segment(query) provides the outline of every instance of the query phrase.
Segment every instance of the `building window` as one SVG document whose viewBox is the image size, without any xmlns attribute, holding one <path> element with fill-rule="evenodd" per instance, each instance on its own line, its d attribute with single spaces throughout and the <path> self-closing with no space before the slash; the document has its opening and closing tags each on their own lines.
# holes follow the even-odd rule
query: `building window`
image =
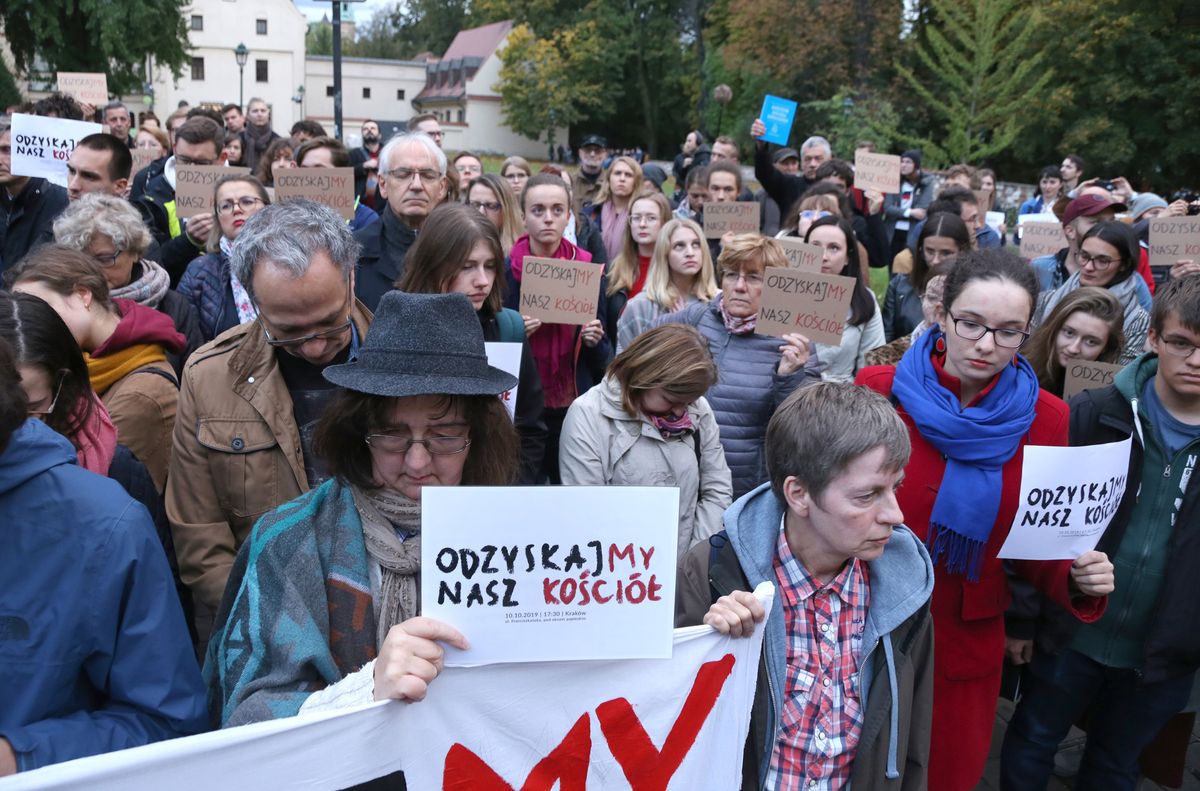
<svg viewBox="0 0 1200 791">
<path fill-rule="evenodd" d="M 204 31 L 203 19 L 203 15 L 191 15 L 191 31 Z"/>
<path fill-rule="evenodd" d="M 457 115 L 458 123 L 463 125 L 464 121 L 464 111 L 460 109 L 457 111 Z"/>
<path fill-rule="evenodd" d="M 256 60 L 256 82 L 268 82 L 269 80 L 268 61 L 264 60 Z"/>
<path fill-rule="evenodd" d="M 396 94 L 396 98 L 399 102 L 405 100 L 405 89 L 397 89 Z"/>
<path fill-rule="evenodd" d="M 335 87 L 329 84 L 326 88 L 326 97 L 335 97 Z"/>
<path fill-rule="evenodd" d="M 203 81 L 205 78 L 205 66 L 203 57 L 193 57 L 191 60 L 191 77 L 192 81 Z"/>
<path fill-rule="evenodd" d="M 362 87 L 362 99 L 371 99 L 371 87 Z"/>
<path fill-rule="evenodd" d="M 268 35 L 267 19 L 256 19 L 256 31 L 257 35 Z"/>
</svg>

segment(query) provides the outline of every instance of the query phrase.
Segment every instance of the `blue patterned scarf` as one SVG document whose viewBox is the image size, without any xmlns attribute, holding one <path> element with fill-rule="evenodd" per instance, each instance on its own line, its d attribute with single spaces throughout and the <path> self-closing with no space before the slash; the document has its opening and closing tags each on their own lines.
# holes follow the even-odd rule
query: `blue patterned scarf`
<svg viewBox="0 0 1200 791">
<path fill-rule="evenodd" d="M 941 331 L 929 331 L 914 341 L 913 346 L 897 365 L 892 393 L 912 418 L 920 434 L 946 457 L 946 468 L 931 515 L 926 542 L 935 565 L 944 556 L 947 571 L 978 581 L 985 547 L 998 514 L 1002 489 L 1002 466 L 1013 457 L 1034 419 L 1039 390 L 1036 374 L 1025 359 L 1017 355 L 1015 365 L 1006 365 L 997 377 L 994 387 L 975 405 L 962 409 L 958 395 L 946 389 L 940 382 L 931 358 L 935 342 L 944 335 Z"/>
</svg>

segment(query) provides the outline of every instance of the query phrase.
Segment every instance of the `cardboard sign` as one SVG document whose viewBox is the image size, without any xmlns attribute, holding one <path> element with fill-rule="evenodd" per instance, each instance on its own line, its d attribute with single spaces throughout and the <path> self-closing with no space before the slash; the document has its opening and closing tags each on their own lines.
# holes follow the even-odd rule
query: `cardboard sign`
<svg viewBox="0 0 1200 791">
<path fill-rule="evenodd" d="M 451 624 L 469 638 L 469 651 L 446 647 L 446 666 L 566 660 L 670 657 L 678 538 L 678 489 L 674 487 L 461 487 L 423 488 L 422 505 L 421 588 L 422 614 Z M 488 530 L 479 529 L 485 514 Z"/>
<path fill-rule="evenodd" d="M 1189 259 L 1200 261 L 1200 216 L 1156 218 L 1149 221 L 1149 262 L 1152 267 L 1171 267 L 1180 259 Z"/>
<path fill-rule="evenodd" d="M 10 172 L 15 176 L 43 177 L 57 185 L 65 187 L 67 182 L 67 160 L 79 140 L 89 135 L 101 132 L 101 125 L 93 123 L 23 114 L 13 114 L 10 134 L 11 156 Z"/>
<path fill-rule="evenodd" d="M 224 176 L 236 174 L 249 174 L 249 168 L 241 167 L 228 167 L 220 165 L 176 165 L 176 203 L 177 217 L 186 218 L 211 212 L 213 208 L 214 194 L 214 185 Z"/>
<path fill-rule="evenodd" d="M 132 158 L 132 167 L 130 176 L 131 180 L 135 175 L 160 158 L 160 154 L 156 149 L 144 148 L 134 148 L 130 150 Z"/>
<path fill-rule="evenodd" d="M 751 233 L 758 233 L 760 228 L 760 205 L 755 201 L 734 201 L 722 203 L 707 202 L 703 208 L 703 225 L 706 238 L 719 239 L 729 232 L 736 234 Z"/>
<path fill-rule="evenodd" d="M 102 73 L 85 73 L 57 72 L 57 85 L 59 91 L 74 97 L 80 102 L 91 104 L 97 109 L 102 109 L 108 101 L 108 93 L 106 75 Z"/>
<path fill-rule="evenodd" d="M 766 133 L 759 139 L 782 146 L 787 146 L 797 107 L 797 103 L 787 99 L 770 95 L 765 95 L 760 117 L 766 127 Z"/>
<path fill-rule="evenodd" d="M 1032 560 L 1052 560 L 1073 559 L 1094 548 L 1114 515 L 1125 492 L 1132 437 L 1118 442 L 1078 447 L 1027 446 L 1024 451 L 1019 507 L 1010 532 L 999 553 L 999 558 Z"/>
<path fill-rule="evenodd" d="M 1023 259 L 1032 259 L 1047 255 L 1053 255 L 1068 245 L 1061 223 L 1033 222 L 1027 222 L 1020 226 L 1020 254 Z"/>
<path fill-rule="evenodd" d="M 858 149 L 855 155 L 855 170 L 854 187 L 864 190 L 875 190 L 882 193 L 900 193 L 900 156 L 869 152 L 864 149 Z"/>
<path fill-rule="evenodd" d="M 1111 385 L 1116 374 L 1123 369 L 1122 365 L 1099 362 L 1074 361 L 1066 367 L 1064 388 L 1062 397 L 1064 401 L 1084 390 L 1097 388 Z"/>
<path fill-rule="evenodd" d="M 527 256 L 523 264 L 519 311 L 524 315 L 550 323 L 584 325 L 595 319 L 604 265 L 575 261 Z"/>
<path fill-rule="evenodd" d="M 789 268 L 795 269 L 807 272 L 820 272 L 823 255 L 823 250 L 820 246 L 806 243 L 801 241 L 797 238 L 788 238 L 784 237 L 775 239 L 783 249 L 788 261 Z"/>
<path fill-rule="evenodd" d="M 755 330 L 758 334 L 780 336 L 797 332 L 815 342 L 838 345 L 843 335 L 855 284 L 854 278 L 843 276 L 801 271 L 794 269 L 768 267 L 765 271 L 761 305 Z"/>
<path fill-rule="evenodd" d="M 431 685 L 428 697 L 415 706 L 382 701 L 304 713 L 49 765 L 4 779 L 4 789 L 119 791 L 210 791 L 215 788 L 349 788 L 401 770 L 410 789 L 565 789 L 569 791 L 628 791 L 632 788 L 685 789 L 729 789 L 741 787 L 743 761 L 763 636 L 772 608 L 774 588 L 765 582 L 754 591 L 768 615 L 747 638 L 726 637 L 705 626 L 675 629 L 670 659 L 523 664 L 444 669 Z"/>
<path fill-rule="evenodd" d="M 486 342 L 485 347 L 489 365 L 499 369 L 519 379 L 521 363 L 523 344 L 512 342 Z M 511 419 L 515 420 L 515 407 L 519 384 L 500 396 L 508 412 Z"/>
<path fill-rule="evenodd" d="M 354 217 L 356 206 L 356 199 L 354 187 L 354 171 L 353 167 L 335 168 L 323 168 L 310 167 L 284 169 L 275 175 L 275 194 L 280 202 L 292 198 L 306 198 L 330 207 L 345 219 L 350 220 Z"/>
</svg>

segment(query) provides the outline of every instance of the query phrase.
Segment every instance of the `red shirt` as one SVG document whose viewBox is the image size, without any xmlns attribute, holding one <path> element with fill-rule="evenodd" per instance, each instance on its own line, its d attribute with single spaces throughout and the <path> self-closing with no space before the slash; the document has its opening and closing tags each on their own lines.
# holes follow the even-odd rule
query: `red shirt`
<svg viewBox="0 0 1200 791">
<path fill-rule="evenodd" d="M 849 780 L 864 717 L 857 676 L 862 657 L 862 638 L 869 605 L 868 565 L 852 558 L 834 579 L 823 585 L 809 574 L 794 556 L 780 530 L 774 567 L 786 619 L 787 649 L 787 675 L 780 721 L 765 788 L 781 791 L 808 789 L 832 790 L 844 787 Z"/>
<path fill-rule="evenodd" d="M 632 299 L 644 288 L 651 259 L 650 257 L 645 257 L 638 255 L 639 269 L 639 273 L 637 278 L 629 290 L 628 299 Z"/>
</svg>

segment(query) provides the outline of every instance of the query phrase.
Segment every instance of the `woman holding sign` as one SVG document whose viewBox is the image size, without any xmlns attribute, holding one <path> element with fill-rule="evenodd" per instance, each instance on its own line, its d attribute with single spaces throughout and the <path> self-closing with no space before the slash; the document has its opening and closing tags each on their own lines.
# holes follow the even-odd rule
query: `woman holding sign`
<svg viewBox="0 0 1200 791">
<path fill-rule="evenodd" d="M 852 278 L 854 282 L 849 314 L 846 320 L 841 345 L 817 344 L 817 351 L 823 366 L 822 377 L 825 381 L 850 382 L 858 370 L 864 366 L 866 353 L 885 344 L 885 338 L 880 310 L 874 295 L 863 281 L 859 255 L 859 247 L 850 222 L 847 218 L 830 216 L 818 219 L 812 223 L 805 238 L 806 243 L 817 245 L 823 249 L 821 272 Z"/>
<path fill-rule="evenodd" d="M 561 442 L 562 476 L 565 485 L 648 485 L 679 487 L 679 559 L 694 545 L 721 530 L 723 512 L 732 502 L 732 485 L 713 412 L 703 395 L 717 380 L 717 370 L 703 337 L 692 327 L 668 323 L 641 334 L 614 359 L 603 382 L 573 403 L 564 422 Z"/>
<path fill-rule="evenodd" d="M 1103 288 L 1085 287 L 1076 290 L 1065 296 L 1033 334 L 1025 349 L 1025 356 L 1037 374 L 1042 388 L 1062 398 L 1067 368 L 1075 361 L 1117 363 L 1123 344 L 1122 328 L 1124 319 L 1124 309 L 1119 300 L 1110 292 Z"/>
<path fill-rule="evenodd" d="M 486 342 L 520 344 L 518 384 L 514 414 L 516 427 L 521 438 L 521 484 L 535 484 L 544 459 L 547 430 L 543 419 L 544 397 L 540 378 L 520 313 L 503 307 L 502 300 L 504 254 L 497 229 L 482 213 L 461 204 L 446 203 L 435 208 L 423 223 L 421 233 L 406 255 L 404 273 L 395 286 L 404 292 L 433 294 L 460 293 L 467 296 L 475 308 Z"/>
<path fill-rule="evenodd" d="M 356 361 L 325 368 L 324 377 L 343 388 L 318 425 L 315 446 L 334 477 L 260 519 L 233 568 L 218 622 L 224 625 L 211 639 L 205 668 L 211 720 L 224 727 L 384 699 L 421 700 L 442 667 L 442 642 L 466 649 L 466 638 L 447 624 L 420 616 L 421 497 L 424 486 L 509 485 L 517 473 L 517 436 L 498 395 L 516 386 L 516 378 L 488 365 L 478 318 L 468 299 L 460 294 L 418 295 L 394 291 L 385 294 Z"/>
<path fill-rule="evenodd" d="M 934 621 L 934 701 L 929 789 L 960 791 L 974 788 L 982 775 L 991 740 L 1005 648 L 1004 613 L 1010 597 L 1004 563 L 997 556 L 1017 513 L 1024 445 L 1066 445 L 1068 412 L 1061 400 L 1039 389 L 1035 370 L 1016 352 L 1028 337 L 1037 290 L 1037 278 L 1028 266 L 1009 253 L 992 249 L 969 252 L 957 260 L 946 280 L 938 328 L 920 335 L 898 365 L 863 369 L 857 381 L 891 398 L 911 435 L 912 457 L 897 495 L 907 525 L 928 545 L 936 570 L 931 609 Z M 1058 605 L 1082 621 L 1094 621 L 1103 613 L 1106 595 L 1113 590 L 1112 565 L 1103 553 L 1092 551 L 1072 561 L 1014 561 L 1014 569 Z"/>
</svg>

